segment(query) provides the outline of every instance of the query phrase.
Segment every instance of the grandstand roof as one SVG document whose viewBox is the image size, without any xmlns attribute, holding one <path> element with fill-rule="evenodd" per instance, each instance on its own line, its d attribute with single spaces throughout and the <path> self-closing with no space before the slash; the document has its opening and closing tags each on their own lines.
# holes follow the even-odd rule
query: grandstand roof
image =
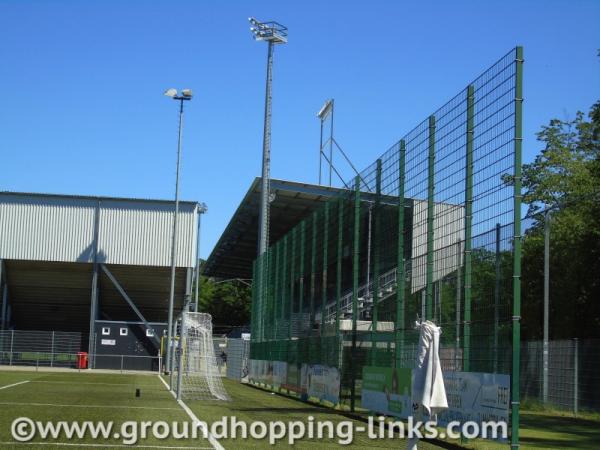
<svg viewBox="0 0 600 450">
<path fill-rule="evenodd" d="M 227 279 L 232 278 L 252 279 L 252 262 L 256 258 L 258 246 L 258 229 L 261 186 L 261 177 L 255 178 L 247 192 L 203 267 L 202 273 L 207 276 Z M 281 180 L 271 179 L 270 184 L 272 193 L 274 197 L 271 203 L 270 216 L 270 242 L 274 243 L 329 198 L 339 195 L 348 191 L 338 188 Z"/>
</svg>

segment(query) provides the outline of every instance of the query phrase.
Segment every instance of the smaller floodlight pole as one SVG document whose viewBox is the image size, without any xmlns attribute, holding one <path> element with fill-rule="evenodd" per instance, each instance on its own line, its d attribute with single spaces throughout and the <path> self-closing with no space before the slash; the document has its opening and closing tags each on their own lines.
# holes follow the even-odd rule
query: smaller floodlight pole
<svg viewBox="0 0 600 450">
<path fill-rule="evenodd" d="M 319 161 L 319 185 L 321 185 L 322 175 L 322 161 L 324 154 L 324 149 L 329 143 L 329 156 L 328 160 L 329 166 L 329 186 L 332 186 L 333 155 L 333 121 L 334 99 L 326 100 L 326 102 L 317 114 L 320 121 L 320 138 Z M 330 118 L 329 139 L 323 143 L 323 136 L 324 124 L 328 117 Z"/>
<path fill-rule="evenodd" d="M 170 373 L 172 369 L 171 364 L 171 359 L 173 332 L 173 316 L 175 289 L 175 280 L 177 251 L 176 247 L 177 239 L 177 226 L 179 207 L 179 182 L 180 164 L 182 144 L 183 118 L 184 109 L 183 107 L 184 101 L 188 101 L 192 99 L 192 94 L 191 90 L 187 89 L 182 90 L 181 95 L 177 95 L 177 90 L 170 88 L 163 94 L 169 97 L 180 102 L 179 113 L 179 120 L 178 143 L 176 170 L 175 193 L 175 207 L 173 219 L 171 250 L 171 269 L 170 290 L 168 310 L 168 328 L 167 345 L 166 374 Z"/>
<path fill-rule="evenodd" d="M 264 119 L 263 142 L 262 167 L 259 241 L 258 250 L 259 256 L 263 255 L 267 250 L 269 243 L 269 215 L 270 185 L 269 181 L 270 175 L 270 155 L 271 133 L 271 109 L 272 97 L 271 92 L 273 56 L 274 44 L 287 44 L 287 28 L 275 22 L 261 22 L 256 19 L 251 17 L 249 20 L 251 24 L 251 30 L 256 41 L 267 41 L 268 47 L 266 84 Z"/>
<path fill-rule="evenodd" d="M 200 254 L 200 242 L 201 220 L 201 216 L 207 212 L 207 207 L 205 203 L 200 203 L 198 210 L 198 216 L 197 239 L 197 254 L 195 284 L 195 305 L 194 312 L 199 312 L 199 292 L 201 279 L 200 270 L 200 261 L 201 263 Z"/>
</svg>

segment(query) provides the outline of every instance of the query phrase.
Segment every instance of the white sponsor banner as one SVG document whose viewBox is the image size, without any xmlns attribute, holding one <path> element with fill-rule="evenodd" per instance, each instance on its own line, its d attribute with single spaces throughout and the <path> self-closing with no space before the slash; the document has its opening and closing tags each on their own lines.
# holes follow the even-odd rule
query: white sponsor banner
<svg viewBox="0 0 600 450">
<path fill-rule="evenodd" d="M 334 404 L 339 404 L 340 382 L 340 375 L 337 368 L 321 365 L 309 365 L 306 369 L 304 364 L 303 367 L 302 373 L 306 380 L 307 391 L 308 397 L 313 397 L 330 402 Z"/>
<path fill-rule="evenodd" d="M 462 423 L 473 421 L 480 424 L 484 422 L 509 422 L 510 388 L 510 376 L 503 374 L 495 374 L 471 372 L 454 372 L 448 371 L 443 374 L 449 408 L 438 414 L 438 423 L 443 426 L 454 420 Z M 406 418 L 412 414 L 412 405 L 410 389 L 412 376 L 411 369 L 396 369 L 365 366 L 363 370 L 362 401 L 362 407 L 377 413 Z"/>
<path fill-rule="evenodd" d="M 287 376 L 287 362 L 280 361 L 250 360 L 250 374 L 249 378 L 254 381 L 265 383 L 273 387 L 278 388 L 285 383 Z"/>
<path fill-rule="evenodd" d="M 105 345 L 114 346 L 116 345 L 116 340 L 112 339 L 102 339 L 101 341 L 101 345 Z"/>
<path fill-rule="evenodd" d="M 445 372 L 444 380 L 448 401 L 449 409 L 439 414 L 440 424 L 446 424 L 451 421 L 456 420 L 461 422 L 472 421 L 480 423 L 486 421 L 503 421 L 508 423 L 509 419 L 510 391 L 510 375 L 472 372 Z"/>
<path fill-rule="evenodd" d="M 272 372 L 273 373 L 272 380 L 272 385 L 277 388 L 281 387 L 281 385 L 286 383 L 287 377 L 287 362 L 279 361 L 273 361 L 272 363 L 273 367 Z"/>
<path fill-rule="evenodd" d="M 411 404 L 412 370 L 405 368 L 386 368 L 371 366 L 364 366 L 363 371 L 362 390 L 361 401 L 362 407 L 376 413 L 405 418 L 409 416 L 412 411 Z"/>
</svg>

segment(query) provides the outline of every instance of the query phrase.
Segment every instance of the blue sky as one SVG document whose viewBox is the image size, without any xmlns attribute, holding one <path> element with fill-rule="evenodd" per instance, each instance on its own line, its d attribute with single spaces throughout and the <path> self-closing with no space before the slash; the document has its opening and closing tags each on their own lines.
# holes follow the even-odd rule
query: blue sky
<svg viewBox="0 0 600 450">
<path fill-rule="evenodd" d="M 16 1 L 0 0 L 0 79 L 4 88 L 0 100 L 0 190 L 84 194 L 152 198 L 173 198 L 174 188 L 178 106 L 161 94 L 167 87 L 192 88 L 196 97 L 187 107 L 184 135 L 181 197 L 206 202 L 210 211 L 204 218 L 201 256 L 207 257 L 255 176 L 260 174 L 266 45 L 252 41 L 246 17 L 277 20 L 289 27 L 289 45 L 277 48 L 275 57 L 272 150 L 272 177 L 308 182 L 317 182 L 319 125 L 315 115 L 325 99 L 332 97 L 336 100 L 335 137 L 360 169 L 367 165 L 404 134 L 515 45 L 525 46 L 524 161 L 529 162 L 540 149 L 534 133 L 551 118 L 572 118 L 577 110 L 587 110 L 600 96 L 600 59 L 596 56 L 600 43 L 600 1 L 585 1 L 313 1 Z"/>
</svg>

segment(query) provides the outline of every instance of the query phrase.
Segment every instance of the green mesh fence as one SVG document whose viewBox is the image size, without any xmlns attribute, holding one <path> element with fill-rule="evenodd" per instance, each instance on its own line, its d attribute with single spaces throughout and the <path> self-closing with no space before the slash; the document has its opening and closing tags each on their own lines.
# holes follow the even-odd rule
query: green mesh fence
<svg viewBox="0 0 600 450">
<path fill-rule="evenodd" d="M 341 384 L 340 403 L 359 408 L 362 371 L 365 366 L 413 368 L 418 334 L 413 327 L 416 320 L 429 319 L 442 327 L 440 355 L 444 371 L 512 374 L 511 386 L 518 386 L 520 290 L 520 186 L 522 75 L 522 49 L 516 47 L 443 106 L 414 128 L 346 185 L 352 186 L 301 222 L 254 263 L 251 356 L 253 360 L 285 362 L 292 367 L 315 363 L 339 369 Z M 518 441 L 518 389 L 512 389 L 512 440 Z"/>
</svg>

